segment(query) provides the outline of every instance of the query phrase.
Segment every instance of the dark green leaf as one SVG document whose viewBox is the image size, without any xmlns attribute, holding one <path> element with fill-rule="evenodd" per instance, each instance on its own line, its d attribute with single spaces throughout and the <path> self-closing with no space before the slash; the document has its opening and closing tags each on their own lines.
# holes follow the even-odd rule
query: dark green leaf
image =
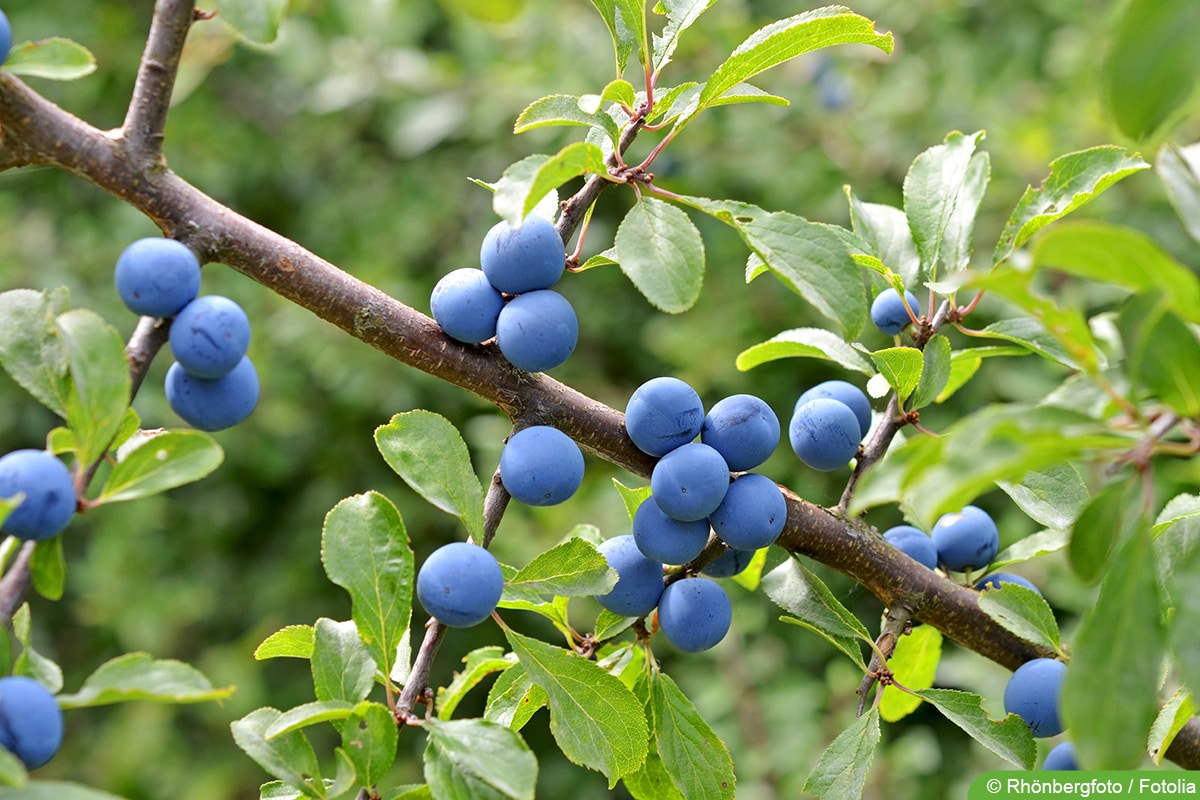
<svg viewBox="0 0 1200 800">
<path fill-rule="evenodd" d="M 254 653 L 254 659 L 261 660 L 283 657 L 292 657 L 306 659 L 310 659 L 314 650 L 315 631 L 312 626 L 302 625 L 292 625 L 284 628 L 271 635 L 260 644 Z"/>
<path fill-rule="evenodd" d="M 943 689 L 926 689 L 916 692 L 921 698 L 933 704 L 945 716 L 987 749 L 1019 768 L 1032 769 L 1037 755 L 1037 746 L 1027 725 L 1014 713 L 999 721 L 990 719 L 982 706 L 982 699 L 979 695 L 967 692 Z"/>
<path fill-rule="evenodd" d="M 1041 469 L 1028 472 L 1016 483 L 1002 481 L 997 484 L 1031 519 L 1051 529 L 1064 530 L 1069 529 L 1090 499 L 1088 488 L 1078 469 L 1073 463 L 1064 461 Z"/>
<path fill-rule="evenodd" d="M 109 474 L 95 503 L 109 503 L 137 499 L 153 495 L 199 480 L 214 471 L 223 462 L 223 450 L 212 437 L 199 431 L 179 430 L 156 432 L 140 432 L 135 438 L 119 450 L 117 462 Z"/>
<path fill-rule="evenodd" d="M 514 133 L 521 133 L 538 128 L 550 126 L 581 126 L 595 128 L 603 132 L 615 143 L 621 134 L 614 119 L 603 111 L 588 112 L 581 108 L 582 98 L 571 95 L 551 95 L 539 99 L 522 111 L 514 126 Z"/>
<path fill-rule="evenodd" d="M 618 228 L 615 240 L 616 259 L 624 273 L 653 306 L 668 313 L 680 313 L 690 308 L 699 297 L 705 270 L 704 246 L 699 231 L 685 213 L 675 206 L 654 198 L 644 197 L 628 212 Z"/>
<path fill-rule="evenodd" d="M 879 372 L 901 399 L 906 399 L 916 388 L 920 382 L 924 366 L 924 359 L 921 351 L 911 347 L 893 347 L 869 353 Z"/>
<path fill-rule="evenodd" d="M 533 753 L 516 732 L 504 726 L 477 719 L 447 721 L 431 719 L 424 725 L 429 737 L 424 757 L 425 777 L 434 796 L 442 800 L 533 800 L 537 773 L 537 762 Z"/>
<path fill-rule="evenodd" d="M 68 363 L 61 343 L 55 334 L 54 318 L 69 306 L 66 289 L 46 293 L 18 289 L 0 293 L 0 364 L 18 384 L 60 417 L 66 419 L 66 407 L 70 389 Z"/>
<path fill-rule="evenodd" d="M 895 680 L 906 689 L 915 691 L 932 687 L 942 650 L 943 638 L 941 632 L 929 624 L 913 628 L 910 633 L 899 638 L 893 655 L 888 661 L 888 668 L 893 672 Z M 879 704 L 880 717 L 886 722 L 895 722 L 907 716 L 917 709 L 922 701 L 920 697 L 893 686 L 879 688 L 884 693 Z"/>
<path fill-rule="evenodd" d="M 66 566 L 61 535 L 50 539 L 38 541 L 30 564 L 33 587 L 44 597 L 53 601 L 61 599 L 65 586 Z"/>
<path fill-rule="evenodd" d="M 339 700 L 353 704 L 366 699 L 374 685 L 377 665 L 359 636 L 358 629 L 353 621 L 340 622 L 325 618 L 317 619 L 314 630 L 311 665 L 316 700 Z"/>
<path fill-rule="evenodd" d="M 634 800 L 688 800 L 674 785 L 657 751 L 652 749 L 648 754 L 642 767 L 636 772 L 623 776 L 622 782 L 626 789 Z"/>
<path fill-rule="evenodd" d="M 107 451 L 122 424 L 130 401 L 131 379 L 123 341 L 117 331 L 97 314 L 87 309 L 75 309 L 59 315 L 56 320 L 57 331 L 68 361 L 71 378 L 71 388 L 66 407 L 66 419 L 76 439 L 79 462 L 91 465 Z"/>
<path fill-rule="evenodd" d="M 424 409 L 394 415 L 389 423 L 376 429 L 375 438 L 378 449 L 386 461 L 408 485 L 434 506 L 461 519 L 469 532 L 479 540 L 483 535 L 483 490 L 472 466 L 468 449 L 457 429 L 444 417 Z"/>
<path fill-rule="evenodd" d="M 88 49 L 71 40 L 59 37 L 53 37 L 34 41 L 27 41 L 14 46 L 3 65 L 3 71 L 16 75 L 62 81 L 75 80 L 94 73 L 97 66 L 95 57 Z"/>
<path fill-rule="evenodd" d="M 1159 292 L 1133 295 L 1123 306 L 1117 320 L 1126 356 L 1127 370 L 1131 380 L 1182 416 L 1189 417 L 1200 414 L 1200 377 L 1192 367 L 1200 357 L 1200 343 L 1193 329 L 1179 317 L 1169 311 L 1167 297 Z"/>
<path fill-rule="evenodd" d="M 504 725 L 519 731 L 537 710 L 547 705 L 548 699 L 545 690 L 534 682 L 522 664 L 517 663 L 501 673 L 489 691 L 484 718 L 490 721 Z"/>
<path fill-rule="evenodd" d="M 288 0 L 219 0 L 220 16 L 243 37 L 250 42 L 258 44 L 271 44 L 277 37 L 279 27 L 288 10 Z"/>
<path fill-rule="evenodd" d="M 1064 155 L 1051 162 L 1049 174 L 1038 189 L 1029 187 L 1018 202 L 1002 233 L 993 256 L 993 264 L 1004 262 L 1031 237 L 1042 228 L 1082 206 L 1122 179 L 1149 166 L 1137 155 L 1127 155 L 1123 148 L 1107 145 Z"/>
<path fill-rule="evenodd" d="M 803 790 L 820 798 L 832 800 L 854 800 L 861 797 L 876 747 L 881 737 L 879 712 L 874 707 L 858 717 L 828 746 L 806 779 Z"/>
<path fill-rule="evenodd" d="M 920 260 L 906 216 L 902 210 L 891 206 L 864 202 L 857 198 L 849 186 L 845 186 L 844 190 L 849 200 L 851 221 L 855 234 L 866 244 L 870 254 L 879 259 L 882 265 L 900 275 L 906 287 L 916 286 L 920 278 Z"/>
<path fill-rule="evenodd" d="M 1103 575 L 1111 554 L 1125 537 L 1146 524 L 1142 510 L 1142 477 L 1135 473 L 1109 484 L 1099 491 L 1082 510 L 1072 528 L 1072 534 L 1067 553 L 1072 567 L 1081 579 L 1088 583 L 1095 582 Z"/>
<path fill-rule="evenodd" d="M 322 535 L 322 561 L 329 579 L 349 592 L 352 602 L 352 617 L 364 642 L 382 673 L 389 676 L 400 643 L 409 625 L 413 586 L 413 556 L 403 521 L 397 509 L 381 494 L 373 492 L 346 498 L 327 514 Z"/>
<path fill-rule="evenodd" d="M 931 279 L 939 279 L 958 271 L 965 265 L 965 256 L 969 256 L 969 242 L 974 217 L 987 181 L 987 160 L 973 158 L 976 147 L 984 135 L 982 131 L 967 135 L 957 131 L 948 135 L 943 143 L 927 149 L 914 160 L 904 180 L 904 208 L 921 264 L 919 283 Z"/>
<path fill-rule="evenodd" d="M 1165 187 L 1176 212 L 1186 229 L 1194 240 L 1200 242 L 1200 144 L 1183 147 L 1167 144 L 1159 150 L 1155 168 Z"/>
<path fill-rule="evenodd" d="M 396 757 L 398 738 L 398 729 L 394 715 L 388 707 L 377 703 L 366 703 L 360 705 L 354 714 L 348 718 L 342 730 L 342 750 L 353 765 L 359 782 L 366 787 L 374 786 L 385 778 Z"/>
<path fill-rule="evenodd" d="M 1158 689 L 1167 646 L 1154 553 L 1147 529 L 1136 529 L 1113 559 L 1096 600 L 1078 630 L 1072 649 L 1072 668 L 1067 672 L 1060 702 L 1063 722 L 1071 730 L 1079 764 L 1084 768 L 1133 769 L 1145 758 L 1148 733 L 1159 711 Z M 1099 697 L 1120 698 L 1120 702 L 1096 702 Z"/>
<path fill-rule="evenodd" d="M 977 333 L 981 336 L 1000 339 L 1018 344 L 1032 352 L 1050 360 L 1076 370 L 1078 365 L 1061 345 L 1049 334 L 1041 323 L 1029 317 L 1018 317 L 992 323 Z"/>
<path fill-rule="evenodd" d="M 736 784 L 731 756 L 725 745 L 671 678 L 662 672 L 652 671 L 650 684 L 656 724 L 654 735 L 663 766 L 682 795 L 689 799 L 717 800 L 734 797 Z"/>
<path fill-rule="evenodd" d="M 451 719 L 458 705 L 470 690 L 479 684 L 485 677 L 496 672 L 503 672 L 517 663 L 514 655 L 497 646 L 490 646 L 471 651 L 463 660 L 465 665 L 462 670 L 456 671 L 454 679 L 449 687 L 439 688 L 437 695 L 437 706 L 438 718 L 445 720 Z"/>
<path fill-rule="evenodd" d="M 78 692 L 58 696 L 58 702 L 64 708 L 91 707 L 136 700 L 175 704 L 194 703 L 225 699 L 234 693 L 235 687 L 215 688 L 205 676 L 193 667 L 180 661 L 155 659 L 146 653 L 130 653 L 110 660 L 95 670 L 86 680 Z"/>
<path fill-rule="evenodd" d="M 309 741 L 301 730 L 267 741 L 265 731 L 283 715 L 275 708 L 263 707 L 230 724 L 235 744 L 269 774 L 310 797 L 322 797 L 315 787 L 321 785 L 319 767 L 315 753 Z"/>
<path fill-rule="evenodd" d="M 908 404 L 910 410 L 920 409 L 936 401 L 941 395 L 950 380 L 952 359 L 950 342 L 945 336 L 938 334 L 929 340 L 922 351 L 923 357 L 923 368 L 920 374 L 920 380 Z"/>
<path fill-rule="evenodd" d="M 865 670 L 859 640 L 871 642 L 872 638 L 859 620 L 837 600 L 823 582 L 793 557 L 775 568 L 762 579 L 762 588 L 770 599 L 795 617 L 784 617 L 783 621 L 797 624 L 819 633 Z"/>
<path fill-rule="evenodd" d="M 1005 582 L 998 588 L 992 588 L 982 592 L 979 601 L 980 608 L 1001 626 L 1015 633 L 1023 639 L 1039 646 L 1061 651 L 1060 635 L 1053 611 L 1043 597 L 1037 592 L 1015 583 Z"/>
<path fill-rule="evenodd" d="M 340 700 L 326 700 L 306 703 L 288 710 L 284 712 L 266 728 L 263 734 L 267 741 L 282 737 L 308 727 L 326 722 L 337 723 L 346 719 L 355 712 L 355 704 Z"/>
<path fill-rule="evenodd" d="M 648 733 L 645 716 L 640 703 L 621 681 L 589 660 L 507 629 L 506 635 L 513 650 L 533 681 L 544 689 L 548 697 L 551 731 L 564 755 L 572 762 L 601 772 L 608 777 L 610 788 L 624 775 L 637 770 L 645 759 L 648 747 Z"/>
<path fill-rule="evenodd" d="M 738 355 L 736 365 L 739 370 L 745 371 L 770 361 L 792 357 L 805 357 L 826 360 L 869 376 L 875 374 L 875 369 L 863 354 L 837 335 L 820 328 L 797 328 L 780 333 L 765 342 L 752 346 Z"/>
</svg>

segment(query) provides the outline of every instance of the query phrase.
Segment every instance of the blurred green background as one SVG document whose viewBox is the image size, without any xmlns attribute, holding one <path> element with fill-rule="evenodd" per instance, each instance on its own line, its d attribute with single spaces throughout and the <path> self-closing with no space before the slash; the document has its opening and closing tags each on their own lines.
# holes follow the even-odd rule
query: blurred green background
<svg viewBox="0 0 1200 800">
<path fill-rule="evenodd" d="M 210 479 L 160 498 L 98 510 L 67 530 L 68 590 L 61 602 L 33 598 L 36 646 L 63 664 L 69 691 L 103 660 L 133 649 L 189 661 L 238 693 L 223 705 L 174 708 L 138 704 L 69 713 L 65 750 L 38 776 L 82 781 L 133 799 L 255 798 L 266 775 L 232 744 L 228 723 L 261 705 L 287 708 L 312 698 L 306 663 L 252 661 L 255 645 L 281 626 L 349 616 L 349 599 L 324 579 L 318 555 L 322 517 L 342 496 L 381 489 L 402 509 L 418 558 L 463 534 L 452 519 L 428 507 L 390 472 L 373 447 L 371 432 L 395 413 L 420 407 L 439 411 L 462 428 L 481 475 L 490 475 L 508 427 L 499 412 L 474 397 L 396 364 L 219 264 L 205 268 L 203 291 L 237 298 L 255 321 L 251 351 L 263 383 L 263 401 L 249 421 L 220 435 L 227 461 Z M 494 221 L 489 195 L 466 178 L 496 179 L 507 165 L 532 152 L 552 152 L 581 135 L 577 128 L 510 134 L 517 113 L 543 94 L 595 92 L 613 77 L 611 45 L 599 16 L 585 0 L 295 0 L 278 42 L 267 49 L 245 46 L 219 20 L 194 26 L 167 135 L 169 165 L 206 192 L 422 311 L 440 274 L 477 263 L 478 242 Z M 1097 74 L 1114 8 L 1088 0 L 986 2 L 861 0 L 852 7 L 898 37 L 893 56 L 851 46 L 797 59 L 755 82 L 793 101 L 789 109 L 754 106 L 710 111 L 655 165 L 660 185 L 682 193 L 735 198 L 833 223 L 848 223 L 843 184 L 868 201 L 895 203 L 910 160 L 953 130 L 986 130 L 993 177 L 976 232 L 977 251 L 985 257 L 1025 185 L 1041 181 L 1053 156 L 1122 138 L 1102 111 Z M 759 394 L 787 421 L 797 394 L 822 379 L 851 376 L 816 362 L 778 362 L 741 374 L 732 364 L 737 352 L 784 329 L 823 321 L 772 278 L 743 284 L 746 253 L 732 232 L 698 218 L 709 251 L 705 291 L 696 308 L 676 318 L 655 312 L 616 270 L 595 270 L 565 279 L 560 287 L 581 312 L 581 345 L 554 376 L 618 408 L 642 381 L 667 373 L 691 382 L 708 404 L 737 391 Z M 656 644 L 659 656 L 732 750 L 743 799 L 794 798 L 821 750 L 853 716 L 858 675 L 819 638 L 783 624 L 765 597 L 728 585 L 736 603 L 733 632 L 715 651 L 688 658 Z M 157 232 L 145 218 L 99 190 L 49 168 L 0 174 L 0 288 L 69 286 L 75 304 L 96 309 L 126 334 L 135 324 L 111 288 L 111 266 L 130 240 Z M 61 34 L 86 44 L 100 60 L 98 73 L 77 83 L 33 85 L 101 129 L 120 125 L 152 9 L 151 1 L 7 0 L 17 41 Z M 933 713 L 923 710 L 886 730 L 868 785 L 869 798 L 961 798 L 974 775 L 1003 764 Z M 629 527 L 611 478 L 635 479 L 591 458 L 586 485 L 573 500 L 556 509 L 511 508 L 494 546 L 501 560 L 518 565 L 583 521 L 615 536 Z M 701 80 L 755 27 L 798 10 L 782 0 L 723 0 L 686 37 L 665 81 Z M 991 362 L 952 403 L 926 411 L 923 422 L 934 430 L 981 403 L 1039 396 L 1064 376 L 1029 358 Z M 1197 262 L 1154 177 L 1146 172 L 1121 184 L 1083 214 L 1118 219 L 1150 233 L 1187 264 Z M 542 713 L 525 730 L 540 759 L 539 796 L 584 799 L 624 795 L 556 754 Z M 56 420 L 0 375 L 0 451 L 39 445 Z M 949 644 L 937 683 L 984 693 L 995 712 L 1007 672 Z M 1020 570 L 1043 585 L 1066 631 L 1091 598 L 1052 557 Z M 835 502 L 845 475 L 806 471 L 783 445 L 764 470 L 817 503 Z M 493 625 L 448 636 L 433 675 L 444 684 L 467 650 L 503 639 Z M 163 355 L 135 404 L 148 427 L 178 425 L 160 392 L 169 354 Z M 631 196 L 614 190 L 601 200 L 585 253 L 606 248 Z M 1031 523 L 997 492 L 979 500 L 1000 518 L 1004 545 L 1034 531 Z M 874 629 L 882 608 L 875 598 L 837 574 L 826 574 L 836 592 Z M 394 782 L 420 781 L 421 734 L 406 731 Z M 1163 475 L 1163 494 L 1198 477 L 1183 464 Z M 871 517 L 881 527 L 899 521 L 893 509 Z M 484 690 L 461 713 L 479 713 Z M 1003 312 L 985 303 L 984 319 Z"/>
</svg>

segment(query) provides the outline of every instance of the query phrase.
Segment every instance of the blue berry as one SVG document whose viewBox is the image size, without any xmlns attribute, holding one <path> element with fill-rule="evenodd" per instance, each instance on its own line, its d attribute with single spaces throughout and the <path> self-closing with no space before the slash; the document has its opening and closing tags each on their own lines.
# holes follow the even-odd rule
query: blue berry
<svg viewBox="0 0 1200 800">
<path fill-rule="evenodd" d="M 172 410 L 188 424 L 202 431 L 217 431 L 231 427 L 244 420 L 256 407 L 259 395 L 259 382 L 256 370 L 248 357 L 244 357 L 229 373 L 214 379 L 201 378 L 190 374 L 178 363 L 171 364 L 165 379 L 166 398 Z"/>
<path fill-rule="evenodd" d="M 7 59 L 12 47 L 13 39 L 13 35 L 11 25 L 7 17 L 2 10 L 0 12 L 0 64 L 3 64 Z"/>
<path fill-rule="evenodd" d="M 597 548 L 619 576 L 617 583 L 609 592 L 596 598 L 603 608 L 623 616 L 644 616 L 655 608 L 663 591 L 663 564 L 646 558 L 638 548 L 633 535 L 622 535 L 605 540 Z"/>
<path fill-rule="evenodd" d="M 807 466 L 820 471 L 832 471 L 845 466 L 857 453 L 861 436 L 860 423 L 854 412 L 842 402 L 828 398 L 818 398 L 807 402 L 796 409 L 789 427 L 789 440 L 795 453 Z"/>
<path fill-rule="evenodd" d="M 502 450 L 500 460 L 500 472 L 503 485 L 512 497 L 525 504 L 535 506 L 548 506 L 563 502 L 572 496 L 582 483 L 584 472 L 584 460 L 578 445 L 566 434 L 551 426 L 533 426 L 519 431 L 512 436 Z"/>
<path fill-rule="evenodd" d="M 1004 705 L 1006 712 L 1016 714 L 1026 722 L 1035 737 L 1048 737 L 1057 735 L 1063 731 L 1059 710 L 1060 695 L 1067 668 L 1063 662 L 1047 658 L 1037 658 L 1022 664 L 1009 679 L 1004 692 Z"/>
<path fill-rule="evenodd" d="M 127 307 L 137 314 L 158 317 L 168 317 L 177 313 L 197 296 L 200 286 L 200 266 L 195 254 L 187 247 L 174 239 L 155 237 L 137 240 L 128 246 L 118 259 L 114 274 L 114 281 L 117 292 Z"/>
<path fill-rule="evenodd" d="M 939 562 L 951 570 L 960 571 L 983 568 L 990 563 L 999 550 L 999 536 L 996 524 L 986 512 L 975 506 L 968 505 L 959 512 L 944 515 L 935 523 L 931 536 L 938 553 Z"/>
<path fill-rule="evenodd" d="M 707 520 L 684 522 L 669 518 L 651 497 L 642 502 L 635 513 L 632 525 L 634 539 L 640 551 L 649 559 L 667 564 L 684 564 L 692 560 L 704 549 L 709 537 L 709 525 Z"/>
<path fill-rule="evenodd" d="M 1075 754 L 1075 748 L 1071 742 L 1062 742 L 1049 751 L 1043 763 L 1043 770 L 1073 771 L 1079 769 Z"/>
<path fill-rule="evenodd" d="M 37 681 L 25 676 L 9 676 L 0 679 L 0 745 L 11 752 L 29 769 L 37 768 L 48 762 L 58 752 L 63 736 L 63 720 L 61 711 L 53 695 Z"/>
<path fill-rule="evenodd" d="M 430 303 L 432 315 L 444 333 L 461 342 L 471 344 L 481 343 L 495 336 L 498 317 L 504 306 L 503 296 L 488 281 L 484 273 L 480 269 L 462 268 L 447 273 L 436 285 L 432 293 Z"/>
<path fill-rule="evenodd" d="M 740 476 L 729 485 L 728 490 L 721 504 L 709 517 L 709 521 L 716 532 L 726 544 L 735 549 L 753 551 L 773 544 L 783 530 L 787 515 L 786 501 L 777 484 L 765 476 L 757 473 L 747 473 Z"/>
<path fill-rule="evenodd" d="M 856 386 L 848 382 L 839 380 L 829 380 L 812 387 L 801 395 L 796 402 L 793 413 L 810 400 L 821 398 L 830 398 L 844 403 L 853 411 L 859 423 L 860 429 L 860 438 L 865 437 L 870 428 L 872 419 L 872 412 L 869 400 L 866 394 Z"/>
<path fill-rule="evenodd" d="M 521 295 L 509 301 L 500 312 L 497 323 L 497 343 L 504 356 L 516 367 L 531 372 L 545 371 L 558 366 L 567 360 L 575 348 L 578 336 L 578 322 L 576 314 L 569 301 L 561 295 L 551 290 L 540 290 Z"/>
<path fill-rule="evenodd" d="M 418 572 L 416 586 L 418 600 L 427 613 L 446 626 L 458 628 L 474 626 L 488 618 L 499 602 L 503 589 L 503 574 L 495 558 L 486 549 L 467 542 L 455 542 L 438 548 L 426 560 Z"/>
<path fill-rule="evenodd" d="M 731 601 L 723 588 L 716 582 L 706 578 L 696 577 L 677 581 L 668 586 L 662 594 L 658 607 L 658 622 L 663 633 L 674 646 L 683 651 L 694 653 L 709 649 L 721 641 L 729 630 L 732 617 Z"/>
<path fill-rule="evenodd" d="M 490 283 L 499 291 L 510 294 L 517 294 L 550 288 L 560 279 L 565 267 L 565 254 L 562 240 L 551 222 L 539 216 L 531 215 L 518 227 L 513 227 L 506 221 L 499 222 L 488 231 L 481 245 L 480 264 Z"/>
<path fill-rule="evenodd" d="M 1025 578 L 1011 573 L 1001 572 L 997 572 L 988 575 L 981 579 L 975 584 L 975 588 L 981 591 L 993 589 L 1002 589 L 1005 585 L 1012 584 L 1016 584 L 1032 590 L 1040 595 L 1040 591 L 1032 582 Z"/>
<path fill-rule="evenodd" d="M 168 339 L 177 362 L 192 375 L 202 378 L 219 378 L 237 366 L 246 354 L 250 339 L 250 322 L 246 313 L 234 300 L 218 295 L 206 295 L 195 299 L 179 311 L 172 323 Z"/>
<path fill-rule="evenodd" d="M 702 574 L 716 578 L 727 578 L 739 574 L 747 568 L 751 562 L 756 551 L 742 550 L 726 547 L 725 551 L 701 570 Z"/>
<path fill-rule="evenodd" d="M 897 335 L 912 322 L 899 293 L 893 288 L 888 288 L 878 294 L 872 304 L 870 312 L 872 320 L 879 330 L 888 335 Z M 919 317 L 921 312 L 919 303 L 915 295 L 910 291 L 906 290 L 904 296 L 915 315 Z"/>
<path fill-rule="evenodd" d="M 724 458 L 730 470 L 739 472 L 757 467 L 769 458 L 778 445 L 780 437 L 780 424 L 774 411 L 760 398 L 746 394 L 738 394 L 723 399 L 714 405 L 702 422 L 701 441 L 717 450 Z"/>
<path fill-rule="evenodd" d="M 630 438 L 638 448 L 650 455 L 661 456 L 682 445 L 693 441 L 701 430 L 704 414 L 702 402 L 696 391 L 684 381 L 671 377 L 659 377 L 650 380 L 640 386 L 629 399 L 625 413 L 625 425 Z"/>
<path fill-rule="evenodd" d="M 884 532 L 883 536 L 890 544 L 916 561 L 931 569 L 936 569 L 938 564 L 938 556 L 936 548 L 930 536 L 915 527 L 907 525 L 900 525 L 891 528 Z"/>
<path fill-rule="evenodd" d="M 53 537 L 64 529 L 71 520 L 77 507 L 76 493 L 72 474 L 62 461 L 44 450 L 24 449 L 8 453 L 0 459 L 0 497 L 11 498 L 20 492 L 24 496 L 20 503 L 9 515 L 0 528 L 3 532 L 23 539 L 38 540 Z"/>
<path fill-rule="evenodd" d="M 724 498 L 729 487 L 730 475 L 725 461 L 715 449 L 702 443 L 689 443 L 673 450 L 661 458 L 652 471 L 651 480 L 652 497 L 667 516 L 684 522 L 704 519 L 716 510 Z"/>
</svg>

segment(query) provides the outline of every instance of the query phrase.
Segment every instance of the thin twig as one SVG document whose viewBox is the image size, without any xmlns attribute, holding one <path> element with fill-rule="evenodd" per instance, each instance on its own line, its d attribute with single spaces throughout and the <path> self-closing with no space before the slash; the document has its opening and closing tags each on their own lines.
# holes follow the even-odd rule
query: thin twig
<svg viewBox="0 0 1200 800">
<path fill-rule="evenodd" d="M 875 683 L 881 682 L 881 677 L 888 669 L 887 661 L 893 654 L 900 638 L 911 630 L 912 611 L 906 605 L 897 605 L 887 609 L 880 635 L 876 640 L 876 645 L 869 662 L 866 675 L 856 692 L 859 697 L 857 713 L 861 717 L 868 696 Z"/>
<path fill-rule="evenodd" d="M 0 579 L 0 625 L 6 628 L 11 627 L 13 617 L 24 601 L 32 580 L 30 565 L 36 542 L 27 540 L 21 547 L 9 570 Z"/>
<path fill-rule="evenodd" d="M 844 489 L 836 511 L 841 515 L 846 514 L 854 492 L 864 473 L 886 453 L 897 432 L 907 423 L 907 419 L 901 410 L 897 396 L 893 392 L 880 423 L 872 433 L 871 437 L 862 447 L 856 461 L 855 467 Z"/>
<path fill-rule="evenodd" d="M 148 162 L 161 164 L 164 132 L 173 89 L 186 36 L 196 13 L 193 0 L 157 0 L 146 45 L 140 63 L 137 77 L 122 129 L 123 139 L 127 142 L 131 155 L 139 156 Z"/>
</svg>

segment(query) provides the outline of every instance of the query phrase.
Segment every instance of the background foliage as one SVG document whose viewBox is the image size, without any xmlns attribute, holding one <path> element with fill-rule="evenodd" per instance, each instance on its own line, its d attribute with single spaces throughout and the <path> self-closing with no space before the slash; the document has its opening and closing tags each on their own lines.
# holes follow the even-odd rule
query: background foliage
<svg viewBox="0 0 1200 800">
<path fill-rule="evenodd" d="M 403 512 L 418 560 L 462 533 L 403 486 L 371 446 L 370 433 L 400 410 L 435 408 L 463 430 L 481 475 L 490 474 L 509 426 L 501 414 L 470 395 L 394 363 L 230 271 L 206 268 L 203 291 L 237 298 L 256 322 L 251 352 L 263 380 L 264 398 L 249 421 L 221 435 L 227 462 L 207 480 L 159 498 L 89 514 L 63 539 L 72 573 L 64 599 L 39 606 L 33 642 L 64 666 L 69 691 L 98 663 L 133 649 L 188 661 L 237 693 L 222 705 L 170 708 L 142 704 L 72 713 L 63 753 L 39 775 L 70 777 L 133 798 L 256 797 L 263 775 L 228 738 L 229 722 L 266 703 L 286 708 L 311 696 L 307 665 L 287 659 L 255 663 L 249 656 L 266 635 L 284 625 L 349 614 L 347 598 L 322 576 L 318 554 L 322 517 L 342 496 L 375 488 L 387 493 Z M 422 311 L 439 275 L 476 262 L 479 240 L 494 220 L 490 196 L 465 178 L 496 179 L 505 166 L 532 151 L 552 152 L 576 136 L 551 129 L 511 136 L 512 121 L 527 102 L 547 94 L 592 92 L 610 78 L 612 46 L 589 3 L 542 0 L 294 0 L 278 42 L 266 51 L 240 44 L 223 24 L 198 25 L 192 33 L 167 134 L 167 159 L 180 174 L 217 198 Z M 760 86 L 792 100 L 792 107 L 711 113 L 654 166 L 664 185 L 679 193 L 737 197 L 818 220 L 846 223 L 845 183 L 862 199 L 899 204 L 902 179 L 913 157 L 952 130 L 986 130 L 993 175 L 976 235 L 993 241 L 1017 197 L 1060 153 L 1126 138 L 1104 113 L 1100 68 L 1119 7 L 1078 0 L 983 3 L 863 0 L 854 9 L 898 37 L 891 58 L 867 48 L 840 48 L 797 60 L 760 78 Z M 729 230 L 697 216 L 709 252 L 702 300 L 680 319 L 657 313 L 616 270 L 595 270 L 562 286 L 581 310 L 580 350 L 554 375 L 618 409 L 642 380 L 671 373 L 693 384 L 708 403 L 735 392 L 758 393 L 783 416 L 802 389 L 835 374 L 805 360 L 787 360 L 738 374 L 735 354 L 785 328 L 818 323 L 809 307 L 771 281 L 743 284 L 744 247 Z M 783 629 L 767 599 L 730 586 L 736 615 L 730 637 L 707 656 L 665 656 L 667 669 L 734 752 L 741 798 L 796 797 L 809 765 L 852 717 L 859 675 L 816 637 Z M 70 287 L 74 304 L 97 309 L 127 334 L 134 324 L 111 288 L 111 267 L 126 243 L 155 229 L 134 211 L 57 170 L 0 174 L 0 267 L 5 287 Z M 36 88 L 99 127 L 119 126 L 153 3 L 26 0 L 4 4 L 22 39 L 61 34 L 89 46 L 101 66 L 88 80 Z M 891 798 L 961 796 L 972 777 L 1002 763 L 927 708 L 886 730 L 866 794 Z M 586 485 L 570 503 L 551 510 L 510 507 L 495 546 L 502 561 L 522 564 L 581 520 L 617 534 L 629 523 L 609 480 L 620 471 L 590 459 Z M 1041 359 L 994 360 L 949 404 L 927 410 L 922 423 L 935 430 L 985 402 L 1039 397 L 1063 376 Z M 1198 261 L 1152 174 L 1127 179 L 1087 209 L 1086 216 L 1116 218 L 1151 235 L 1186 265 Z M 725 0 L 706 16 L 675 58 L 702 74 L 760 23 L 795 11 L 784 2 Z M 542 714 L 525 731 L 538 753 L 542 796 L 610 797 L 602 776 L 573 767 L 552 747 Z M 5 378 L 0 385 L 0 451 L 39 445 L 52 420 Z M 1092 595 L 1052 556 L 1025 571 L 1043 587 L 1067 636 Z M 972 689 L 998 702 L 1007 671 L 947 644 L 937 684 Z M 803 469 L 783 448 L 763 470 L 816 503 L 836 502 L 838 480 Z M 432 677 L 445 684 L 457 653 L 503 640 L 495 626 L 453 633 Z M 168 359 L 160 359 L 135 405 L 147 424 L 176 424 L 159 389 Z M 980 499 L 1000 520 L 1002 546 L 1030 532 L 1032 524 L 1000 494 Z M 835 573 L 828 576 L 835 593 L 865 621 L 878 616 L 879 602 Z M 1158 474 L 1160 502 L 1198 481 L 1194 462 L 1176 462 Z M 609 241 L 629 199 L 607 197 L 595 222 L 594 242 Z M 397 780 L 420 780 L 419 736 L 402 736 Z M 1063 300 L 1090 307 L 1106 298 L 1087 295 Z M 977 328 L 1001 310 L 985 303 Z M 1194 121 L 1176 139 L 1200 139 Z"/>
</svg>

